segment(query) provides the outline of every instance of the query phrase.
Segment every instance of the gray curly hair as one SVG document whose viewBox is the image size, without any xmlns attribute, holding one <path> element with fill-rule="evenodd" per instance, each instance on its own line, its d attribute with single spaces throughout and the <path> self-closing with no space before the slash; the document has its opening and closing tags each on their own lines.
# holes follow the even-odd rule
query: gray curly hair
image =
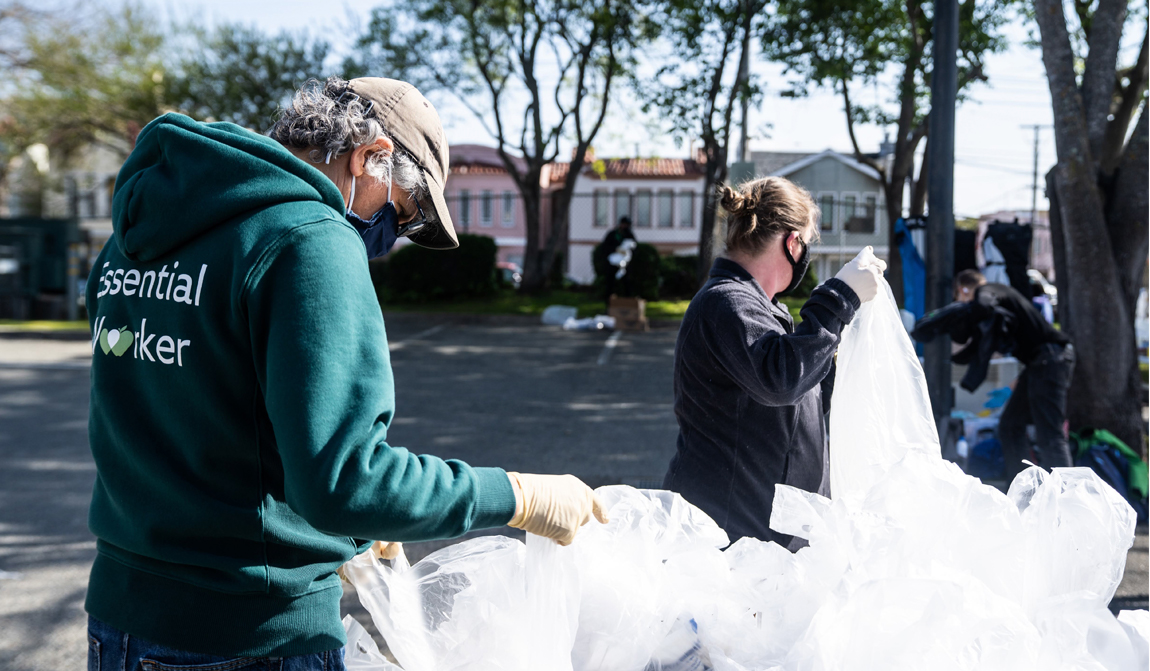
<svg viewBox="0 0 1150 671">
<path fill-rule="evenodd" d="M 284 146 L 296 149 L 309 149 L 308 158 L 315 163 L 325 162 L 351 151 L 358 146 L 371 143 L 381 138 L 389 138 L 381 124 L 370 112 L 370 105 L 348 91 L 348 82 L 338 77 L 330 77 L 324 83 L 311 78 L 294 95 L 289 105 L 282 110 L 275 124 L 269 132 L 269 136 Z M 390 181 L 393 185 L 409 192 L 418 200 L 426 198 L 429 194 L 423 173 L 410 154 L 396 146 L 392 153 L 378 151 L 368 155 L 364 168 L 366 173 L 382 181 Z"/>
</svg>

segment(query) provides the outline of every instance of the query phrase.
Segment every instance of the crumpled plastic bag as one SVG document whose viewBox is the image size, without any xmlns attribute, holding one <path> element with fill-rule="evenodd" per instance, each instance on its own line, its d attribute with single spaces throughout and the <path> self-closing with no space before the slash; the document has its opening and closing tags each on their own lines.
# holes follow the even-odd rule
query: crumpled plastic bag
<svg viewBox="0 0 1150 671">
<path fill-rule="evenodd" d="M 370 635 L 358 621 L 350 615 L 346 615 L 342 620 L 348 641 L 344 648 L 344 666 L 349 671 L 404 671 L 386 659 Z"/>
<path fill-rule="evenodd" d="M 569 671 L 572 646 L 577 625 L 580 589 L 573 556 L 548 539 L 529 535 L 526 544 L 516 539 L 500 536 L 479 537 L 440 549 L 411 567 L 402 553 L 389 568 L 366 553 L 349 561 L 345 573 L 396 659 L 406 671 L 436 671 L 454 669 L 549 669 Z"/>
<path fill-rule="evenodd" d="M 1026 469 L 1004 494 L 941 459 L 922 370 L 898 318 L 888 286 L 877 297 L 860 309 L 841 342 L 831 418 L 831 499 L 783 485 L 777 486 L 769 526 L 778 532 L 806 539 L 810 545 L 793 554 L 776 544 L 745 537 L 724 550 L 729 538 L 715 522 L 675 493 L 616 486 L 597 489 L 611 521 L 586 525 L 569 548 L 530 535 L 526 544 L 503 537 L 480 538 L 444 548 L 410 568 L 400 561 L 391 569 L 365 557 L 355 558 L 346 573 L 405 671 L 476 669 L 567 671 L 875 671 L 925 669 L 951 671 L 1146 670 L 1150 619 L 1143 610 L 1113 616 L 1106 609 L 1121 579 L 1134 532 L 1134 510 L 1090 469 Z"/>
<path fill-rule="evenodd" d="M 691 602 L 706 598 L 693 589 L 712 576 L 717 577 L 714 568 L 724 566 L 720 549 L 730 543 L 727 535 L 703 512 L 672 492 L 634 489 L 626 486 L 608 486 L 595 490 L 608 511 L 609 524 L 587 524 L 571 546 L 582 585 L 579 624 L 571 658 L 575 670 L 626 671 L 645 668 Z"/>
</svg>

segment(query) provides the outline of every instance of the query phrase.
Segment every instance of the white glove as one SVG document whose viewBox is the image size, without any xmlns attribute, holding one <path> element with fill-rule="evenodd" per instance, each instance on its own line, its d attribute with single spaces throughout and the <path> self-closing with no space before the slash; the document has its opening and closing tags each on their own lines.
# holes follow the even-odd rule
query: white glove
<svg viewBox="0 0 1150 671">
<path fill-rule="evenodd" d="M 874 256 L 872 246 L 867 246 L 861 251 L 836 274 L 836 278 L 847 284 L 856 294 L 861 302 L 867 302 L 876 296 L 883 273 L 886 269 L 886 263 Z"/>
<path fill-rule="evenodd" d="M 391 542 L 377 541 L 365 552 L 371 554 L 374 558 L 392 560 L 399 556 L 402 551 L 402 544 L 398 542 Z M 344 566 L 342 566 L 335 571 L 344 582 L 348 581 L 344 572 Z"/>
<path fill-rule="evenodd" d="M 507 473 L 516 492 L 517 511 L 509 526 L 552 539 L 562 546 L 569 545 L 574 539 L 578 530 L 594 516 L 600 523 L 607 523 L 607 517 L 602 504 L 592 490 L 579 479 L 571 475 L 549 475 L 512 473 Z"/>
</svg>

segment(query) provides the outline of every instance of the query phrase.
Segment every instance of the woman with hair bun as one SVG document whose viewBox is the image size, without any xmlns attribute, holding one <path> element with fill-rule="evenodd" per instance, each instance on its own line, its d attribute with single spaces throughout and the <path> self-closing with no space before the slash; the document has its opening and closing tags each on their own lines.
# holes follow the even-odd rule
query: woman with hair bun
<svg viewBox="0 0 1150 671">
<path fill-rule="evenodd" d="M 809 263 L 809 244 L 816 235 L 819 211 L 809 193 L 782 177 L 767 177 L 745 184 L 739 190 L 723 187 L 720 194 L 728 225 L 725 254 L 714 262 L 708 281 L 692 300 L 681 325 L 675 351 L 674 407 L 680 430 L 676 448 L 663 484 L 706 512 L 735 540 L 745 536 L 776 542 L 795 551 L 806 541 L 772 531 L 769 527 L 775 485 L 782 484 L 829 495 L 824 415 L 828 411 L 835 356 L 841 333 L 862 303 L 875 297 L 885 265 L 868 246 L 831 279 L 816 288 L 800 311 L 803 320 L 797 327 L 777 296 L 799 286 Z"/>
</svg>

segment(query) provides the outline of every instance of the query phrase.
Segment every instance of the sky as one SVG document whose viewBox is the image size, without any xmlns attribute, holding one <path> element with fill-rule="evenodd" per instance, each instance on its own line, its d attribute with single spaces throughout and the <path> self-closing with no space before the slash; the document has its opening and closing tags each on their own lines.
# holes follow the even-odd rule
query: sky
<svg viewBox="0 0 1150 671">
<path fill-rule="evenodd" d="M 1007 28 L 1010 45 L 1006 51 L 988 57 L 985 70 L 990 83 L 974 85 L 969 99 L 958 108 L 956 119 L 955 211 L 958 217 L 974 216 L 1006 209 L 1031 209 L 1035 136 L 1032 125 L 1039 124 L 1039 179 L 1055 161 L 1050 99 L 1039 50 L 1025 45 L 1029 30 L 1021 23 Z M 767 91 L 761 106 L 751 112 L 752 150 L 817 152 L 828 148 L 850 153 L 851 148 L 840 97 L 829 90 L 812 90 L 808 98 L 782 98 L 777 93 L 787 87 L 781 66 L 759 62 L 754 67 Z M 145 0 L 167 16 L 198 18 L 207 22 L 239 22 L 255 24 L 267 31 L 304 29 L 331 42 L 337 51 L 354 39 L 354 21 L 366 21 L 374 0 L 346 0 L 341 4 L 305 0 Z M 617 106 L 594 144 L 597 156 L 688 156 L 688 146 L 679 147 L 632 107 Z M 495 144 L 483 128 L 458 101 L 445 94 L 428 94 L 440 111 L 449 140 Z M 860 148 L 875 152 L 884 135 L 881 128 L 866 125 L 858 129 Z M 891 95 L 888 88 L 853 91 L 854 100 L 866 104 Z M 1037 208 L 1042 211 L 1049 205 L 1039 187 Z"/>
</svg>

